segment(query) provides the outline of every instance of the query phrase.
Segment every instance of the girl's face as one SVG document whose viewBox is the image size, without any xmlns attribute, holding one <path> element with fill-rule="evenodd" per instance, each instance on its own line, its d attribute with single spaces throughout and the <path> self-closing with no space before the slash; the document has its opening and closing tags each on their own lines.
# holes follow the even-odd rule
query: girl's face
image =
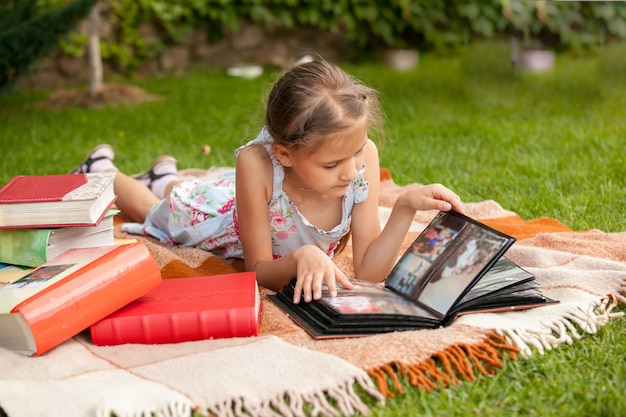
<svg viewBox="0 0 626 417">
<path fill-rule="evenodd" d="M 346 130 L 314 139 L 320 143 L 313 147 L 303 147 L 295 149 L 286 148 L 276 144 L 275 151 L 291 180 L 300 186 L 316 193 L 322 198 L 342 197 L 348 191 L 350 184 L 357 176 L 359 170 L 364 166 L 364 148 L 368 140 L 367 135 L 367 121 L 361 121 Z"/>
</svg>

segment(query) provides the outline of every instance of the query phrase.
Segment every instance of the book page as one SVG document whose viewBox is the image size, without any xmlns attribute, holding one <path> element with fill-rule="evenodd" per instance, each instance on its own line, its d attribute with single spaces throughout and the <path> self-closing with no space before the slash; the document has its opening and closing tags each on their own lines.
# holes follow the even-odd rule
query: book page
<svg viewBox="0 0 626 417">
<path fill-rule="evenodd" d="M 491 293 L 496 292 L 511 286 L 515 286 L 521 282 L 525 282 L 534 279 L 534 276 L 505 257 L 503 255 L 489 270 L 458 303 L 464 303 L 481 297 Z"/>
<path fill-rule="evenodd" d="M 514 239 L 457 213 L 440 212 L 411 245 L 396 265 L 385 282 L 386 286 L 443 317 L 457 301 L 501 254 L 513 243 Z"/>
<path fill-rule="evenodd" d="M 416 299 L 420 303 L 427 306 L 443 315 L 447 313 L 460 297 L 469 289 L 475 281 L 499 253 L 506 243 L 507 239 L 497 236 L 493 236 L 489 232 L 474 225 L 469 225 L 459 236 L 460 244 L 453 248 L 452 252 L 428 279 L 424 280 L 419 288 Z"/>
</svg>

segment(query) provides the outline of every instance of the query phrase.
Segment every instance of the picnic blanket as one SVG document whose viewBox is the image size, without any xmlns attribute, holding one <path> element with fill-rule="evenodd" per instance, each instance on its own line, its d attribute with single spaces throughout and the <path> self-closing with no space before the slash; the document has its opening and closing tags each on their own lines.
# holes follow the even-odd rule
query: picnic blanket
<svg viewBox="0 0 626 417">
<path fill-rule="evenodd" d="M 564 343 L 572 343 L 587 334 L 593 334 L 609 320 L 621 314 L 612 312 L 617 302 L 626 302 L 626 233 L 607 233 L 597 230 L 575 232 L 557 220 L 548 218 L 525 220 L 493 201 L 467 203 L 467 214 L 519 239 L 506 255 L 534 274 L 546 295 L 559 300 L 559 304 L 526 311 L 463 316 L 449 327 L 333 340 L 314 340 L 266 298 L 272 292 L 262 288 L 263 308 L 259 337 L 214 340 L 164 345 L 129 345 L 102 347 L 90 344 L 88 333 L 83 333 L 40 357 L 28 358 L 0 348 L 0 405 L 10 417 L 57 415 L 71 416 L 146 415 L 189 416 L 192 411 L 220 416 L 302 416 L 306 409 L 313 415 L 350 415 L 368 412 L 362 394 L 383 401 L 401 391 L 400 376 L 406 376 L 414 387 L 427 390 L 475 379 L 478 373 L 489 375 L 502 368 L 504 359 L 541 354 Z M 135 238 L 146 243 L 166 279 L 207 274 L 241 271 L 241 261 L 228 262 L 197 249 L 165 246 L 149 238 L 124 235 L 118 228 L 115 235 L 120 238 Z M 383 224 L 397 196 L 406 186 L 398 186 L 384 170 L 379 208 Z M 408 246 L 436 213 L 417 213 L 404 247 Z M 351 273 L 350 247 L 334 259 L 346 272 Z M 191 174 L 213 175 L 214 171 Z"/>
</svg>

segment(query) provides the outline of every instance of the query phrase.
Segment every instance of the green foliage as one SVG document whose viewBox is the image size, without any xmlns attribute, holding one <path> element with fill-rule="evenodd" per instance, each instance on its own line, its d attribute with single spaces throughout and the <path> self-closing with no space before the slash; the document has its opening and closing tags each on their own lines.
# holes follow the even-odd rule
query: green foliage
<svg viewBox="0 0 626 417">
<path fill-rule="evenodd" d="M 509 20 L 511 31 L 521 36 L 526 43 L 538 42 L 555 48 L 566 49 L 578 52 L 595 48 L 606 43 L 609 38 L 626 39 L 626 4 L 622 2 L 601 1 L 587 2 L 573 1 L 569 2 L 547 1 L 502 0 L 504 16 Z"/>
<path fill-rule="evenodd" d="M 103 57 L 132 73 L 144 60 L 154 57 L 168 44 L 179 42 L 194 30 L 203 30 L 209 40 L 219 40 L 229 33 L 238 32 L 243 22 L 260 23 L 286 29 L 313 27 L 321 31 L 344 32 L 357 46 L 366 51 L 377 48 L 392 47 L 414 48 L 441 52 L 458 49 L 476 39 L 492 39 L 507 35 L 521 36 L 525 44 L 538 44 L 563 50 L 584 51 L 604 44 L 610 39 L 626 39 L 626 3 L 605 1 L 583 2 L 569 2 L 508 0 L 248 0 L 100 0 L 108 4 L 108 15 L 115 28 L 115 38 L 101 41 Z M 63 49 L 76 55 L 85 41 L 79 37 L 63 42 Z M 145 36 L 142 29 L 148 23 L 157 26 L 159 38 Z M 39 0 L 40 4 L 62 4 L 66 0 Z"/>
<path fill-rule="evenodd" d="M 35 60 L 50 53 L 58 44 L 62 35 L 70 31 L 77 22 L 88 14 L 96 0 L 79 0 L 48 9 L 39 10 L 37 6 L 37 0 L 17 0 L 3 3 L 0 7 L 0 90 L 10 87 L 18 77 L 24 74 Z"/>
</svg>

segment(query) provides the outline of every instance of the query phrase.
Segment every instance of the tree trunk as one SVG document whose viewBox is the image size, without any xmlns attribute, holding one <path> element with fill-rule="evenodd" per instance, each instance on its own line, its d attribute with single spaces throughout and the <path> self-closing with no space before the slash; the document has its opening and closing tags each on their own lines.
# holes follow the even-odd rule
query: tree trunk
<svg viewBox="0 0 626 417">
<path fill-rule="evenodd" d="M 94 5 L 88 17 L 88 47 L 89 65 L 90 77 L 89 92 L 91 96 L 95 96 L 101 92 L 103 87 L 103 79 L 102 60 L 100 50 L 99 32 L 100 26 L 100 4 L 99 2 Z"/>
</svg>

